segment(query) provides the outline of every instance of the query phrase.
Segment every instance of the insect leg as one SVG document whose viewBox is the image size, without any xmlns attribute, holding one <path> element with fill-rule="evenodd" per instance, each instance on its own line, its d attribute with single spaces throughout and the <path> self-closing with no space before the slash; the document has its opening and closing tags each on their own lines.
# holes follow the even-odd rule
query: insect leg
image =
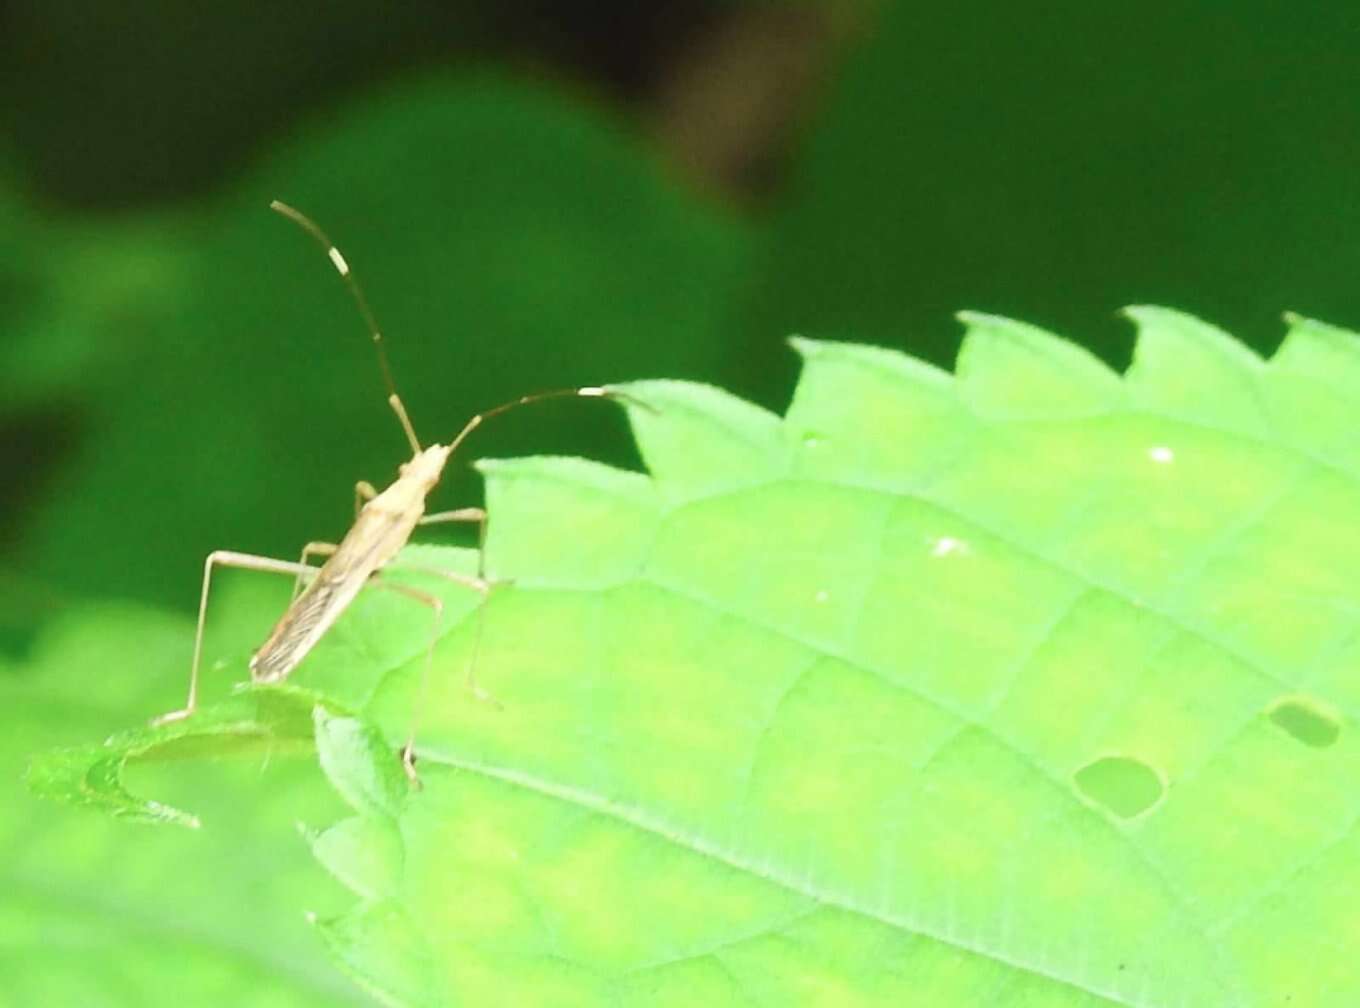
<svg viewBox="0 0 1360 1008">
<path fill-rule="evenodd" d="M 408 570 L 444 578 L 477 591 L 483 596 L 483 604 L 479 605 L 475 618 L 473 645 L 470 653 L 465 676 L 466 687 L 477 700 L 489 703 L 498 708 L 502 707 L 499 701 L 476 681 L 476 666 L 481 643 L 484 620 L 484 602 L 494 585 L 479 575 L 475 577 L 438 567 L 409 564 L 399 560 L 389 564 L 388 569 Z"/>
<path fill-rule="evenodd" d="M 487 529 L 487 512 L 480 507 L 468 507 L 450 511 L 438 512 L 424 516 L 419 524 L 431 524 L 439 522 L 474 522 L 478 523 L 477 570 L 475 582 L 469 584 L 486 595 L 492 585 L 485 576 L 485 548 Z M 476 668 L 481 642 L 484 619 L 484 607 L 479 605 L 474 632 L 474 640 L 465 675 L 466 687 L 476 699 L 493 704 L 499 709 L 502 705 L 476 681 Z M 467 584 L 465 577 L 446 570 L 435 569 L 429 572 Z"/>
<path fill-rule="evenodd" d="M 334 554 L 338 548 L 336 544 L 321 542 L 309 542 L 303 547 L 299 563 L 311 569 L 311 565 L 307 562 L 311 556 L 323 556 L 328 557 Z M 294 585 L 290 601 L 295 600 L 304 586 L 304 576 L 300 573 L 295 579 Z"/>
<path fill-rule="evenodd" d="M 458 522 L 471 523 L 475 522 L 478 526 L 478 565 L 477 576 L 479 580 L 484 580 L 484 552 L 487 524 L 487 512 L 481 507 L 466 507 L 458 509 L 427 514 L 420 519 L 417 524 L 422 526 L 427 525 Z"/>
<path fill-rule="evenodd" d="M 448 511 L 435 512 L 424 515 L 418 522 L 419 525 L 427 525 L 454 522 L 474 522 L 484 526 L 486 519 L 486 511 L 479 507 L 467 507 Z"/>
<path fill-rule="evenodd" d="M 294 575 L 299 578 L 315 576 L 316 569 L 304 564 L 231 551 L 219 550 L 209 554 L 205 562 L 187 701 L 184 708 L 160 716 L 153 720 L 152 725 L 159 725 L 183 719 L 192 714 L 196 708 L 199 671 L 206 614 L 213 568 L 218 565 L 237 568 Z"/>
<path fill-rule="evenodd" d="M 364 504 L 376 497 L 378 492 L 371 483 L 364 481 L 358 481 L 355 486 L 355 512 L 356 520 L 364 505 Z"/>
<path fill-rule="evenodd" d="M 409 571 L 417 573 L 440 577 L 477 591 L 484 596 L 489 592 L 491 585 L 486 581 L 478 577 L 461 573 L 436 566 L 406 562 L 399 557 L 388 564 L 384 569 L 390 571 Z"/>
<path fill-rule="evenodd" d="M 416 693 L 416 711 L 419 708 L 432 662 L 434 648 L 442 628 L 444 602 L 438 596 L 404 585 L 393 583 L 375 575 L 369 582 L 371 586 L 386 588 L 430 607 L 434 614 L 424 662 Z M 413 785 L 419 788 L 420 782 L 416 773 L 413 746 L 415 720 L 413 711 L 411 730 L 401 750 L 401 760 L 404 771 Z"/>
<path fill-rule="evenodd" d="M 388 565 L 387 570 L 404 570 L 440 577 L 477 591 L 483 596 L 483 604 L 479 605 L 475 619 L 472 644 L 467 666 L 466 685 L 475 698 L 502 710 L 502 705 L 492 694 L 476 682 L 475 672 L 484 626 L 484 602 L 493 586 L 482 579 L 437 567 L 404 563 L 399 560 Z M 414 697 L 406 743 L 402 750 L 403 765 L 414 781 L 414 762 L 413 747 L 431 664 L 434 641 L 432 637 L 426 662 Z M 414 590 L 384 582 L 377 583 L 413 594 Z"/>
</svg>

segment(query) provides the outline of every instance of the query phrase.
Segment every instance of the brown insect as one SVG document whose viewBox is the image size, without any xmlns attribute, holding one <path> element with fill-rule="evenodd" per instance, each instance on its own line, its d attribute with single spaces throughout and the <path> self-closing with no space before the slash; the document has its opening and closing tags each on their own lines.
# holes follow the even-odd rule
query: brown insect
<svg viewBox="0 0 1360 1008">
<path fill-rule="evenodd" d="M 275 200 L 270 207 L 299 225 L 323 246 L 360 312 L 377 353 L 390 403 L 412 450 L 412 459 L 399 467 L 398 478 L 380 493 L 366 481 L 356 484 L 356 521 L 339 543 L 308 542 L 298 562 L 223 550 L 214 551 L 206 558 L 186 706 L 154 719 L 158 725 L 189 717 L 196 709 L 204 627 L 213 569 L 220 566 L 288 574 L 296 578 L 294 599 L 249 663 L 252 683 L 275 683 L 284 680 L 308 654 L 365 586 L 386 587 L 430 607 L 434 617 L 422 680 L 423 686 L 442 621 L 443 602 L 438 596 L 383 579 L 382 572 L 393 561 L 418 526 L 444 522 L 476 522 L 484 534 L 486 513 L 475 507 L 425 514 L 425 502 L 448 462 L 467 437 L 488 418 L 529 403 L 560 397 L 614 398 L 650 408 L 619 391 L 600 386 L 552 390 L 520 397 L 473 416 L 449 443 L 421 447 L 393 381 L 380 330 L 362 290 L 341 252 L 314 222 L 292 207 Z M 442 577 L 487 595 L 490 585 L 481 573 L 474 577 L 449 570 L 403 563 L 402 568 Z M 413 752 L 414 723 L 402 751 L 403 767 L 415 782 Z M 467 671 L 469 689 L 485 700 L 489 696 L 475 684 L 475 646 Z M 328 558 L 319 569 L 306 562 L 314 555 Z"/>
</svg>

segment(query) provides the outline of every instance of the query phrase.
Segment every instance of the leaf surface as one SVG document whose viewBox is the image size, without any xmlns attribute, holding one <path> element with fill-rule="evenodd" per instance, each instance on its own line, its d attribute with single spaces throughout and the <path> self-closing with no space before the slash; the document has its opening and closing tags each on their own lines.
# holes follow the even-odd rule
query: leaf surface
<svg viewBox="0 0 1360 1008">
<path fill-rule="evenodd" d="M 1139 350 L 1127 377 L 1039 329 L 971 314 L 957 379 L 882 349 L 801 341 L 805 370 L 786 418 L 772 416 L 703 386 L 643 382 L 632 391 L 658 408 L 632 416 L 649 478 L 558 458 L 488 464 L 492 574 L 513 581 L 487 605 L 478 672 L 503 709 L 467 703 L 455 677 L 438 676 L 419 733 L 425 787 L 399 817 L 406 856 L 402 903 L 443 971 L 412 1003 L 476 1003 L 498 993 L 520 1003 L 583 1003 L 1133 1005 L 1351 1004 L 1360 987 L 1348 946 L 1357 876 L 1360 667 L 1358 427 L 1340 402 L 1360 403 L 1356 336 L 1297 318 L 1279 355 L 1267 363 L 1195 318 L 1138 308 Z M 374 709 L 399 710 L 409 695 L 396 675 Z"/>
<path fill-rule="evenodd" d="M 381 999 L 394 1004 L 643 1005 L 1350 1006 L 1360 997 L 1354 893 L 1360 881 L 1360 739 L 1354 729 L 1360 706 L 1360 435 L 1345 403 L 1360 402 L 1357 336 L 1299 318 L 1277 356 L 1262 361 L 1204 322 L 1160 309 L 1135 309 L 1139 348 L 1125 377 L 1040 329 L 972 314 L 956 377 L 881 348 L 799 341 L 805 370 L 786 416 L 779 418 L 703 385 L 638 382 L 632 419 L 649 476 L 558 457 L 487 463 L 492 593 L 484 607 L 454 606 L 425 684 L 420 635 L 362 607 L 338 627 L 334 653 L 303 666 L 300 683 L 359 713 L 322 715 L 322 765 L 355 814 L 312 838 L 318 858 L 357 895 L 354 908 L 319 924 L 338 961 Z M 415 710 L 421 790 L 394 793 L 395 754 Z M 496 702 L 473 701 L 464 681 L 475 642 L 477 680 Z"/>
<path fill-rule="evenodd" d="M 213 739 L 208 719 L 161 730 L 123 732 L 107 745 L 79 745 L 107 734 L 111 725 L 141 722 L 181 696 L 193 631 L 185 620 L 123 603 L 72 609 L 42 629 L 27 660 L 0 669 L 0 698 L 7 713 L 0 748 L 0 1003 L 18 1005 L 180 1006 L 194 1004 L 281 1008 L 374 1004 L 332 969 L 302 912 L 331 913 L 346 903 L 343 891 L 319 872 L 295 824 L 299 819 L 324 823 L 336 818 L 338 802 L 311 761 L 297 760 L 296 747 L 242 727 L 264 728 L 256 712 L 262 697 L 237 697 L 221 737 Z M 29 780 L 42 775 L 43 791 L 95 809 L 79 811 L 43 802 L 23 791 L 24 765 L 35 750 L 64 745 L 29 764 Z M 239 595 L 231 607 L 247 622 L 260 611 Z M 198 829 L 150 830 L 137 820 L 202 826 Z M 266 723 L 289 723 L 266 708 Z"/>
</svg>

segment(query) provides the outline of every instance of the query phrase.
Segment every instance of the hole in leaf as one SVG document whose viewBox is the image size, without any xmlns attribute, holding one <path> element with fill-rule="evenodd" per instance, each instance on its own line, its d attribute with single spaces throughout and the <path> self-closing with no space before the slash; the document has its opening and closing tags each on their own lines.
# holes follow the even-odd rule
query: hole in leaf
<svg viewBox="0 0 1360 1008">
<path fill-rule="evenodd" d="M 1268 711 L 1269 718 L 1275 725 L 1303 744 L 1316 748 L 1324 748 L 1333 744 L 1339 736 L 1340 727 L 1336 718 L 1307 698 L 1299 696 L 1289 696 L 1276 701 Z"/>
<path fill-rule="evenodd" d="M 1077 787 L 1087 798 L 1121 818 L 1132 818 L 1152 807 L 1161 798 L 1165 787 L 1159 775 L 1148 765 L 1136 759 L 1120 756 L 1099 758 L 1077 771 L 1073 778 Z"/>
</svg>

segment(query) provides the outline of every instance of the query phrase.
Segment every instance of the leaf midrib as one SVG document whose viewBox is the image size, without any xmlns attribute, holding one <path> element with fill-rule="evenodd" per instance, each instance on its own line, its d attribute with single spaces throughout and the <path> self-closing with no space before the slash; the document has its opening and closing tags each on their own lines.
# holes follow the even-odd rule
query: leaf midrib
<svg viewBox="0 0 1360 1008">
<path fill-rule="evenodd" d="M 1080 813 L 1090 818 L 1129 851 L 1159 883 L 1171 903 L 1180 913 L 1182 922 L 1222 964 L 1222 949 L 1217 939 L 1211 937 L 1206 924 L 1197 920 L 1190 912 L 1185 901 L 1159 865 L 1127 834 L 1115 828 L 1088 806 L 1080 802 L 1065 783 L 1027 753 L 1017 748 L 989 725 L 978 720 L 962 708 L 892 679 L 881 669 L 865 664 L 863 659 L 800 636 L 787 628 L 768 623 L 715 600 L 651 578 L 639 578 L 642 582 L 722 614 L 743 620 L 749 625 L 797 644 L 818 655 L 839 660 L 874 675 L 890 687 L 908 692 L 914 697 L 959 720 L 962 726 L 977 728 L 1049 783 L 1060 797 Z M 1118 1004 L 1135 1004 L 1118 1000 L 1116 995 L 1084 988 L 1079 984 L 1012 961 L 991 951 L 954 942 L 943 936 L 922 930 L 917 932 L 1013 966 L 1019 966 L 1095 995 L 1107 998 L 1115 997 Z M 1214 980 L 1223 988 L 1232 987 L 1222 976 L 1214 976 Z M 862 912 L 857 906 L 846 904 L 845 909 Z M 958 736 L 957 732 L 945 745 Z M 1090 589 L 1085 587 L 1078 596 Z"/>
<path fill-rule="evenodd" d="M 917 935 L 1101 999 L 1120 1008 L 1151 1008 L 1136 1002 L 1123 1000 L 1117 994 L 1087 988 L 1075 981 L 1030 964 L 1010 959 L 995 951 L 912 924 L 906 920 L 862 905 L 848 895 L 813 885 L 809 879 L 797 880 L 772 874 L 753 859 L 747 859 L 701 836 L 687 833 L 672 826 L 659 817 L 640 809 L 630 807 L 575 786 L 556 782 L 507 766 L 499 766 L 454 755 L 421 745 L 420 759 L 471 773 L 565 803 L 622 824 L 714 861 L 732 870 L 747 874 L 822 905 L 858 915 L 895 929 Z"/>
</svg>

